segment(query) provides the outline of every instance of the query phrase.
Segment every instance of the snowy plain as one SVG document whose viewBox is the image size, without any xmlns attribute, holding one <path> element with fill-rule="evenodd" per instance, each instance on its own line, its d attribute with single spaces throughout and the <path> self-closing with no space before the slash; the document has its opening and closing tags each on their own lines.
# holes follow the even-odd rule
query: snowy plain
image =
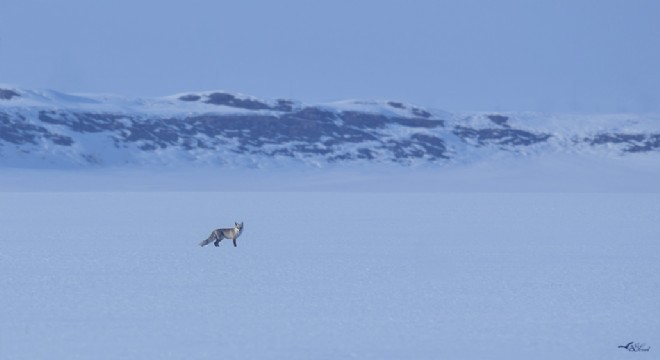
<svg viewBox="0 0 660 360">
<path fill-rule="evenodd" d="M 577 161 L 572 164 L 483 167 L 445 171 L 421 169 L 284 172 L 234 171 L 132 171 L 99 170 L 79 173 L 36 170 L 3 170 L 0 182 L 0 359 L 531 359 L 621 359 L 653 357 L 660 340 L 660 191 L 656 167 Z M 228 226 L 242 220 L 246 227 L 235 248 L 226 240 L 218 248 L 197 246 L 215 228 Z M 648 353 L 632 353 L 617 347 L 635 341 L 651 347 Z"/>
</svg>

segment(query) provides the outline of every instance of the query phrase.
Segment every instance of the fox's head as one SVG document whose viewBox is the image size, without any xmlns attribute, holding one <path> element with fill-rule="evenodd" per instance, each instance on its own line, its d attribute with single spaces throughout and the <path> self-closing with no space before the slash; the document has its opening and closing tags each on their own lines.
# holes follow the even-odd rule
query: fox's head
<svg viewBox="0 0 660 360">
<path fill-rule="evenodd" d="M 243 222 L 240 223 L 236 222 L 235 223 L 235 227 L 240 231 L 242 231 L 243 227 Z"/>
</svg>

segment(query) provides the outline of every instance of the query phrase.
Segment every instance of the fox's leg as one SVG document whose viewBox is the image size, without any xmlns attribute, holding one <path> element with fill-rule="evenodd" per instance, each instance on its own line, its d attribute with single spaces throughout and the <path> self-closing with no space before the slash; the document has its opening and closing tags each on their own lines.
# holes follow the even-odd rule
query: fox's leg
<svg viewBox="0 0 660 360">
<path fill-rule="evenodd" d="M 221 234 L 214 233 L 215 237 L 216 241 L 215 239 L 214 245 L 217 247 L 219 247 L 219 243 L 223 240 L 224 236 L 220 233 Z"/>
<path fill-rule="evenodd" d="M 233 239 L 233 243 L 234 247 L 238 247 L 237 246 L 236 240 L 238 239 L 234 238 Z"/>
</svg>

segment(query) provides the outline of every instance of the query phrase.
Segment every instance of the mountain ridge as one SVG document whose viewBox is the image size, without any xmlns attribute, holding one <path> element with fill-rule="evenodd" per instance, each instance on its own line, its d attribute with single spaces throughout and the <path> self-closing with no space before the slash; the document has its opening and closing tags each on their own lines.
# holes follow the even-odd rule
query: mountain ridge
<svg viewBox="0 0 660 360">
<path fill-rule="evenodd" d="M 36 91 L 0 86 L 0 166 L 37 168 L 142 165 L 174 166 L 180 164 L 250 167 L 293 164 L 321 167 L 331 164 L 358 163 L 393 163 L 403 165 L 469 163 L 501 153 L 523 156 L 545 153 L 602 153 L 608 156 L 623 157 L 635 153 L 660 153 L 660 117 L 653 115 L 622 114 L 589 116 L 499 112 L 470 112 L 452 113 L 392 100 L 375 101 L 351 100 L 320 104 L 307 104 L 291 99 L 262 99 L 246 95 L 219 91 L 189 92 L 158 98 L 136 98 L 97 94 L 67 94 L 55 91 Z"/>
</svg>

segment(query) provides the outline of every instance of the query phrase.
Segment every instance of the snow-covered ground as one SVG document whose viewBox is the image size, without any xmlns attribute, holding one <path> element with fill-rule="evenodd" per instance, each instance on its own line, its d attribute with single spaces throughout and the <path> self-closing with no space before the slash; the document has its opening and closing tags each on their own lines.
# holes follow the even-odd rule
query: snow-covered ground
<svg viewBox="0 0 660 360">
<path fill-rule="evenodd" d="M 296 172 L 271 173 L 206 171 L 112 172 L 2 171 L 0 179 L 0 359 L 597 359 L 627 359 L 634 355 L 649 358 L 660 344 L 660 192 L 654 167 L 624 168 L 592 162 L 590 167 L 562 162 L 564 178 L 550 163 L 517 171 L 513 165 L 502 171 L 479 167 L 448 172 L 403 168 L 398 171 Z M 218 248 L 197 246 L 214 228 L 230 225 L 243 220 L 246 228 L 235 249 L 227 240 Z M 617 347 L 633 341 L 652 346 L 648 354 L 631 354 Z"/>
</svg>

